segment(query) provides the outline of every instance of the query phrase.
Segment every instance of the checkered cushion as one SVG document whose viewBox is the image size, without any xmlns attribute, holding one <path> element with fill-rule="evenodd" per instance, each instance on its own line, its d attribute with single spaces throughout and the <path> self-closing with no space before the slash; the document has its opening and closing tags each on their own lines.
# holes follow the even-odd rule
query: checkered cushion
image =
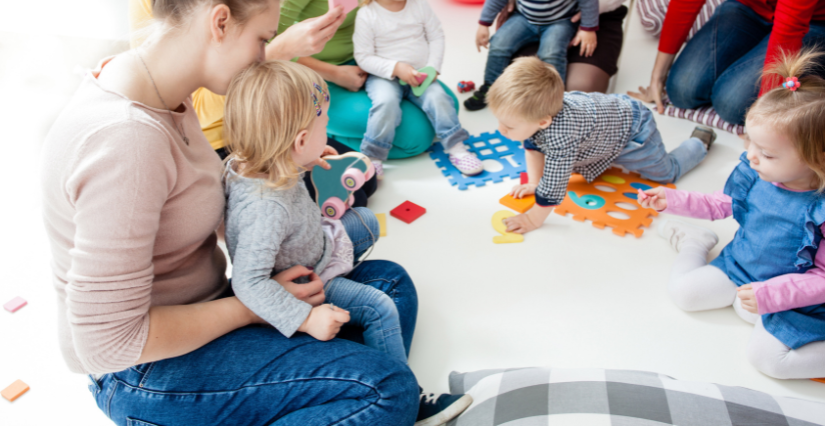
<svg viewBox="0 0 825 426">
<path fill-rule="evenodd" d="M 467 393 L 473 396 L 475 402 L 460 416 L 447 426 L 491 426 L 586 425 L 641 426 L 668 425 L 691 426 L 781 425 L 794 426 L 825 425 L 825 404 L 787 397 L 776 397 L 749 389 L 697 382 L 679 381 L 667 376 L 649 372 L 620 370 L 584 369 L 523 368 L 504 370 L 485 370 L 467 373 L 453 372 L 450 376 L 450 393 Z"/>
<path fill-rule="evenodd" d="M 637 0 L 637 8 L 643 28 L 652 35 L 658 37 L 662 29 L 662 27 L 670 0 Z M 688 39 L 692 38 L 695 33 L 707 22 L 713 13 L 716 7 L 726 0 L 707 0 L 705 4 L 700 11 L 688 35 Z"/>
</svg>

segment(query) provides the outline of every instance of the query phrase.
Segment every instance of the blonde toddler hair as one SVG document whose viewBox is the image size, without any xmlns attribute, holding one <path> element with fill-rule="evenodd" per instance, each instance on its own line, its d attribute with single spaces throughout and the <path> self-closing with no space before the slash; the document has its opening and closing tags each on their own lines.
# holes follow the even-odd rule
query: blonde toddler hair
<svg viewBox="0 0 825 426">
<path fill-rule="evenodd" d="M 311 127 L 318 115 L 319 108 L 328 108 L 328 88 L 324 80 L 313 70 L 289 61 L 269 61 L 254 64 L 234 77 L 227 91 L 224 122 L 224 134 L 230 157 L 243 166 L 239 171 L 240 176 L 251 177 L 260 174 L 268 175 L 269 186 L 279 188 L 291 188 L 298 180 L 303 168 L 292 160 L 292 146 L 298 133 Z M 316 85 L 322 89 L 323 94 L 317 89 Z"/>
<path fill-rule="evenodd" d="M 510 65 L 506 69 L 490 88 L 486 96 L 487 104 L 495 114 L 512 115 L 536 122 L 546 118 L 555 116 L 563 107 L 564 83 L 555 68 L 534 56 L 518 58 Z"/>
<path fill-rule="evenodd" d="M 771 126 L 774 130 L 787 136 L 794 144 L 800 157 L 816 173 L 818 192 L 825 190 L 825 80 L 811 72 L 820 65 L 816 62 L 824 55 L 810 50 L 804 50 L 797 54 L 782 53 L 777 61 L 765 69 L 762 76 L 763 80 L 781 78 L 781 83 L 786 83 L 789 78 L 797 78 L 798 86 L 795 91 L 781 85 L 762 95 L 748 110 L 745 123 L 758 123 Z M 790 80 L 788 86 L 795 87 L 794 81 Z"/>
</svg>

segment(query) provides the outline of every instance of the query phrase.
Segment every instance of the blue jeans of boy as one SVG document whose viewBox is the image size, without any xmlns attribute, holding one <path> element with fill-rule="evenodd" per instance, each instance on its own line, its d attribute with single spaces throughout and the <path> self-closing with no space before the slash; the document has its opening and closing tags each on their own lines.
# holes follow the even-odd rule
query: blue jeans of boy
<svg viewBox="0 0 825 426">
<path fill-rule="evenodd" d="M 365 345 L 383 352 L 400 361 L 406 363 L 408 354 L 403 339 L 399 313 L 393 300 L 381 290 L 343 277 L 336 277 L 328 282 L 325 287 L 326 301 L 350 312 L 350 324 L 363 329 L 363 340 Z M 355 208 L 347 211 L 341 220 L 350 238 L 353 242 L 355 256 L 357 260 L 379 237 L 379 224 L 373 212 L 366 208 Z"/>
<path fill-rule="evenodd" d="M 533 25 L 520 13 L 514 12 L 504 24 L 495 33 L 490 40 L 489 51 L 485 71 L 484 84 L 493 84 L 510 63 L 514 54 L 528 43 L 539 42 L 538 57 L 543 61 L 554 66 L 564 82 L 566 77 L 568 45 L 574 36 L 578 28 L 578 24 L 571 22 L 570 18 L 560 20 L 547 25 Z"/>
<path fill-rule="evenodd" d="M 721 119 L 734 124 L 744 124 L 746 111 L 757 98 L 760 90 L 761 76 L 773 23 L 765 20 L 750 8 L 734 0 L 721 3 L 708 21 L 686 45 L 672 66 L 666 84 L 666 91 L 671 102 L 679 108 L 697 108 L 711 103 Z M 825 21 L 812 21 L 808 32 L 803 39 L 803 47 L 818 46 L 819 51 L 825 50 Z M 819 69 L 813 73 L 825 77 L 823 70 Z"/>
<path fill-rule="evenodd" d="M 400 105 L 401 101 L 406 98 L 418 107 L 426 114 L 434 128 L 436 134 L 445 150 L 469 138 L 469 133 L 463 128 L 459 122 L 453 99 L 446 93 L 440 84 L 434 83 L 429 86 L 420 97 L 413 95 L 411 85 L 401 86 L 397 79 L 389 80 L 371 75 L 366 80 L 365 89 L 372 102 L 365 135 L 360 148 L 361 152 L 371 158 L 386 160 L 394 139 L 397 126 L 401 123 L 402 113 Z"/>
</svg>

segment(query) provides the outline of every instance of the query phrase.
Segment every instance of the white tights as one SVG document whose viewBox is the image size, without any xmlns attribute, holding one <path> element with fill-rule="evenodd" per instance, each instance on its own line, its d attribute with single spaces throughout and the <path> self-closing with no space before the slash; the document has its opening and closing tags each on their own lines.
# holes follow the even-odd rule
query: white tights
<svg viewBox="0 0 825 426">
<path fill-rule="evenodd" d="M 668 286 L 669 293 L 674 303 L 682 309 L 690 312 L 724 308 L 732 305 L 739 316 L 746 321 L 755 325 L 747 350 L 748 359 L 758 370 L 772 377 L 782 379 L 801 379 L 825 377 L 825 341 L 812 342 L 793 351 L 765 330 L 759 315 L 751 313 L 742 308 L 737 293 L 737 286 L 718 268 L 707 264 L 708 249 L 699 244 L 689 240 L 684 242 L 673 266 Z"/>
</svg>

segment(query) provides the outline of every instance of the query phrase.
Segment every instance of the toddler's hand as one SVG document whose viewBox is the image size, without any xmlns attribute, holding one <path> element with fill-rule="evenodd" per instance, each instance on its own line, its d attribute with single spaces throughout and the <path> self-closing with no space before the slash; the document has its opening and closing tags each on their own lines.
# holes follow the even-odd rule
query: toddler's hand
<svg viewBox="0 0 825 426">
<path fill-rule="evenodd" d="M 531 195 L 535 194 L 535 191 L 538 185 L 526 183 L 528 184 L 515 185 L 512 189 L 509 194 L 513 197 L 519 199 Z"/>
<path fill-rule="evenodd" d="M 737 290 L 737 295 L 741 301 L 741 306 L 746 310 L 751 313 L 758 314 L 758 303 L 753 289 L 751 284 L 745 284 L 747 285 L 740 286 Z"/>
<path fill-rule="evenodd" d="M 530 217 L 529 212 L 528 213 L 516 215 L 505 219 L 504 222 L 507 227 L 507 232 L 512 232 L 522 234 L 532 231 L 540 227 L 541 223 L 536 224 Z"/>
<path fill-rule="evenodd" d="M 319 340 L 324 341 L 330 340 L 336 336 L 340 330 L 340 328 L 350 320 L 350 315 L 348 311 L 333 306 L 328 304 L 313 307 L 304 323 L 298 329 L 298 331 L 304 332 Z"/>
<path fill-rule="evenodd" d="M 483 25 L 479 25 L 479 27 L 477 31 L 476 38 L 475 42 L 477 47 L 478 52 L 480 52 L 482 47 L 489 48 L 489 42 L 490 36 L 489 31 L 489 27 Z"/>
<path fill-rule="evenodd" d="M 573 39 L 570 44 L 572 46 L 576 46 L 580 45 L 580 56 L 591 57 L 597 46 L 597 37 L 595 31 L 589 31 L 579 30 L 576 35 Z"/>
<path fill-rule="evenodd" d="M 420 73 L 411 66 L 411 65 L 400 61 L 396 63 L 393 74 L 394 77 L 397 77 L 413 87 L 418 87 L 419 83 L 417 77 Z"/>
<path fill-rule="evenodd" d="M 322 157 L 333 155 L 337 155 L 338 153 L 336 149 L 328 145 L 327 145 L 319 158 L 318 158 L 305 166 L 310 170 L 316 165 L 328 170 L 332 167 Z"/>
<path fill-rule="evenodd" d="M 642 191 L 641 190 L 637 199 L 640 205 L 644 208 L 651 208 L 657 211 L 661 211 L 667 209 L 667 204 L 665 187 L 658 187 Z M 641 195 L 644 194 L 644 197 Z"/>
</svg>

